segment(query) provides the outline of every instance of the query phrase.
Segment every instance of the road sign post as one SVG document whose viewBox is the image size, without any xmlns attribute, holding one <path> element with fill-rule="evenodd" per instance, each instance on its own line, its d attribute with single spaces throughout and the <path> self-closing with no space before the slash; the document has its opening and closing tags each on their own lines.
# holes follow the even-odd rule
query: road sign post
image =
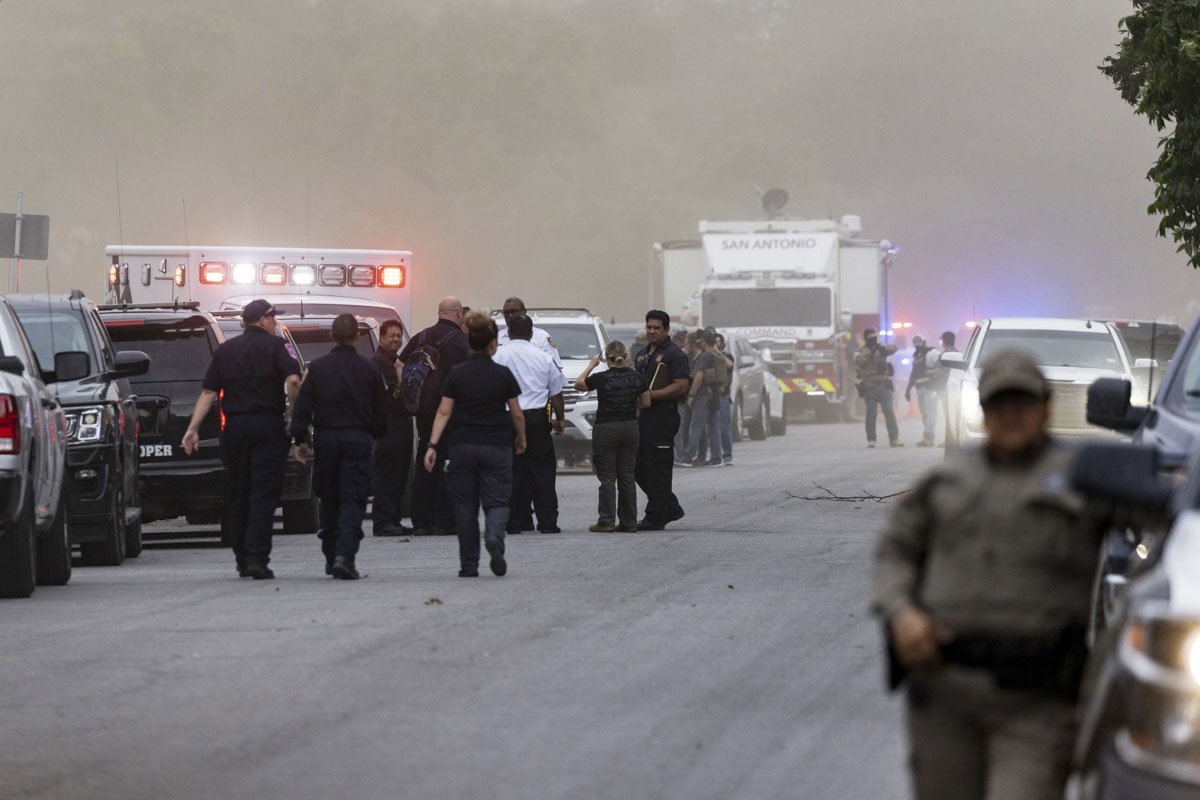
<svg viewBox="0 0 1200 800">
<path fill-rule="evenodd" d="M 28 215 L 23 213 L 23 193 L 18 193 L 16 214 L 0 214 L 0 258 L 9 258 L 14 261 L 10 275 L 10 291 L 20 292 L 21 259 L 48 260 L 49 217 L 44 215 Z"/>
</svg>

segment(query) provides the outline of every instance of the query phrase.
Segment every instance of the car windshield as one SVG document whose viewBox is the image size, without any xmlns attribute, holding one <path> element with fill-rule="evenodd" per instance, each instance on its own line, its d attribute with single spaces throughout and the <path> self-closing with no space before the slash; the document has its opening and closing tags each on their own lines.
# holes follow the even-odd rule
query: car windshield
<svg viewBox="0 0 1200 800">
<path fill-rule="evenodd" d="M 330 352 L 335 344 L 331 338 L 329 327 L 311 328 L 289 326 L 289 330 L 299 349 L 306 363 Z M 367 332 L 360 328 L 360 334 L 355 344 L 356 350 L 360 355 L 370 358 L 375 354 L 371 338 Z"/>
<path fill-rule="evenodd" d="M 1117 325 L 1117 331 L 1128 350 L 1132 359 L 1156 359 L 1160 365 L 1164 366 L 1171 361 L 1182 340 L 1184 332 L 1180 326 L 1172 324 L 1156 325 L 1149 322 L 1135 325 Z"/>
<path fill-rule="evenodd" d="M 117 352 L 140 351 L 150 356 L 150 367 L 146 374 L 130 378 L 131 384 L 146 383 L 202 380 L 212 358 L 214 342 L 209 334 L 207 321 L 202 318 L 158 321 L 145 321 L 137 319 L 108 319 L 105 324 Z"/>
<path fill-rule="evenodd" d="M 545 330 L 555 342 L 560 356 L 563 360 L 588 360 L 601 353 L 602 347 L 594 325 L 590 323 L 573 325 L 567 324 L 546 324 L 535 322 L 536 326 Z"/>
<path fill-rule="evenodd" d="M 1055 330 L 989 330 L 983 340 L 981 351 L 976 363 L 983 364 L 992 353 L 1007 349 L 1018 349 L 1028 352 L 1039 365 L 1051 367 L 1068 367 L 1122 371 L 1122 364 L 1114 340 L 1105 327 L 1099 327 L 1096 332 L 1059 331 Z"/>
<path fill-rule="evenodd" d="M 765 326 L 809 327 L 827 327 L 831 325 L 832 305 L 830 289 L 823 287 L 794 287 L 790 288 L 767 288 L 713 289 L 704 292 L 702 318 L 705 325 L 719 328 Z"/>
<path fill-rule="evenodd" d="M 52 309 L 44 307 L 23 306 L 16 309 L 42 370 L 53 370 L 56 353 L 79 351 L 88 353 L 90 369 L 96 370 L 96 361 L 86 330 L 82 313 L 73 309 Z"/>
</svg>

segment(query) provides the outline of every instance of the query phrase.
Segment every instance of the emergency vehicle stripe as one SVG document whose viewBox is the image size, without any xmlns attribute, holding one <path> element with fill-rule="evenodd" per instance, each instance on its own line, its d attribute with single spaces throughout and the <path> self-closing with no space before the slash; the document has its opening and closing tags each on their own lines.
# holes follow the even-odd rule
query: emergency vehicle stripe
<svg viewBox="0 0 1200 800">
<path fill-rule="evenodd" d="M 819 378 L 817 381 L 821 389 L 831 394 L 835 393 L 835 388 L 833 384 L 829 379 Z"/>
<path fill-rule="evenodd" d="M 778 382 L 782 390 L 785 394 L 789 394 L 793 391 L 790 385 L 786 381 L 782 379 L 778 379 Z"/>
</svg>

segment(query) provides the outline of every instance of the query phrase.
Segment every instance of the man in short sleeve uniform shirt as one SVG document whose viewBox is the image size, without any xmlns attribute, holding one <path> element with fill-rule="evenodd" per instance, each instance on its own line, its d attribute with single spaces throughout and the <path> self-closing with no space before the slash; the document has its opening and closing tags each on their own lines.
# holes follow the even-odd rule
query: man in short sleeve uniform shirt
<svg viewBox="0 0 1200 800">
<path fill-rule="evenodd" d="M 214 354 L 182 446 L 190 455 L 198 448 L 198 427 L 218 398 L 225 421 L 222 437 L 222 455 L 227 474 L 227 498 L 222 517 L 222 541 L 233 546 L 239 575 L 256 579 L 274 578 L 269 563 L 275 510 L 279 505 L 289 444 L 284 422 L 287 400 L 295 400 L 300 386 L 300 366 L 283 339 L 275 334 L 278 309 L 265 300 L 253 300 L 243 308 L 244 333 L 223 343 Z"/>
<path fill-rule="evenodd" d="M 651 407 L 642 410 L 639 419 L 639 447 L 637 471 L 637 483 L 647 497 L 644 519 L 638 522 L 638 530 L 662 530 L 666 525 L 683 517 L 684 511 L 672 490 L 674 451 L 674 437 L 680 425 L 678 403 L 688 392 L 690 372 L 687 356 L 670 339 L 670 316 L 660 310 L 652 310 L 646 314 L 646 333 L 649 344 L 636 355 L 634 366 L 651 388 Z M 654 377 L 660 366 L 666 375 L 655 389 Z"/>
</svg>

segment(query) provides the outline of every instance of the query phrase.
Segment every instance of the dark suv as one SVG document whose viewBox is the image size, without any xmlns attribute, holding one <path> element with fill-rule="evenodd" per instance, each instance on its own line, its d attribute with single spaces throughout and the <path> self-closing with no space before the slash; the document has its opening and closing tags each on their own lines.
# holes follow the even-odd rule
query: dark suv
<svg viewBox="0 0 1200 800">
<path fill-rule="evenodd" d="M 65 479 L 71 543 L 80 545 L 84 565 L 118 565 L 127 557 L 137 557 L 142 549 L 138 483 L 138 427 L 134 395 L 129 379 L 145 373 L 151 361 L 140 351 L 117 353 L 99 317 L 97 307 L 77 289 L 67 296 L 11 295 L 8 299 L 26 332 L 50 389 L 58 396 L 68 423 L 68 449 Z M 88 369 L 82 379 L 58 380 L 53 372 L 56 360 L 69 353 L 86 355 Z"/>
<path fill-rule="evenodd" d="M 148 372 L 134 383 L 138 393 L 137 405 L 141 434 L 140 454 L 142 475 L 143 517 L 147 522 L 184 516 L 189 524 L 218 524 L 225 495 L 225 470 L 221 457 L 220 434 L 224 423 L 217 404 L 201 424 L 199 452 L 188 457 L 180 445 L 202 388 L 203 379 L 218 345 L 241 332 L 240 315 L 236 320 L 200 311 L 198 302 L 174 304 L 102 305 L 100 315 L 118 351 L 135 350 L 150 352 L 152 364 Z M 311 466 L 288 459 L 283 496 L 284 533 L 305 533 L 317 530 L 316 503 L 311 491 Z M 287 337 L 281 325 L 279 335 Z"/>
</svg>

